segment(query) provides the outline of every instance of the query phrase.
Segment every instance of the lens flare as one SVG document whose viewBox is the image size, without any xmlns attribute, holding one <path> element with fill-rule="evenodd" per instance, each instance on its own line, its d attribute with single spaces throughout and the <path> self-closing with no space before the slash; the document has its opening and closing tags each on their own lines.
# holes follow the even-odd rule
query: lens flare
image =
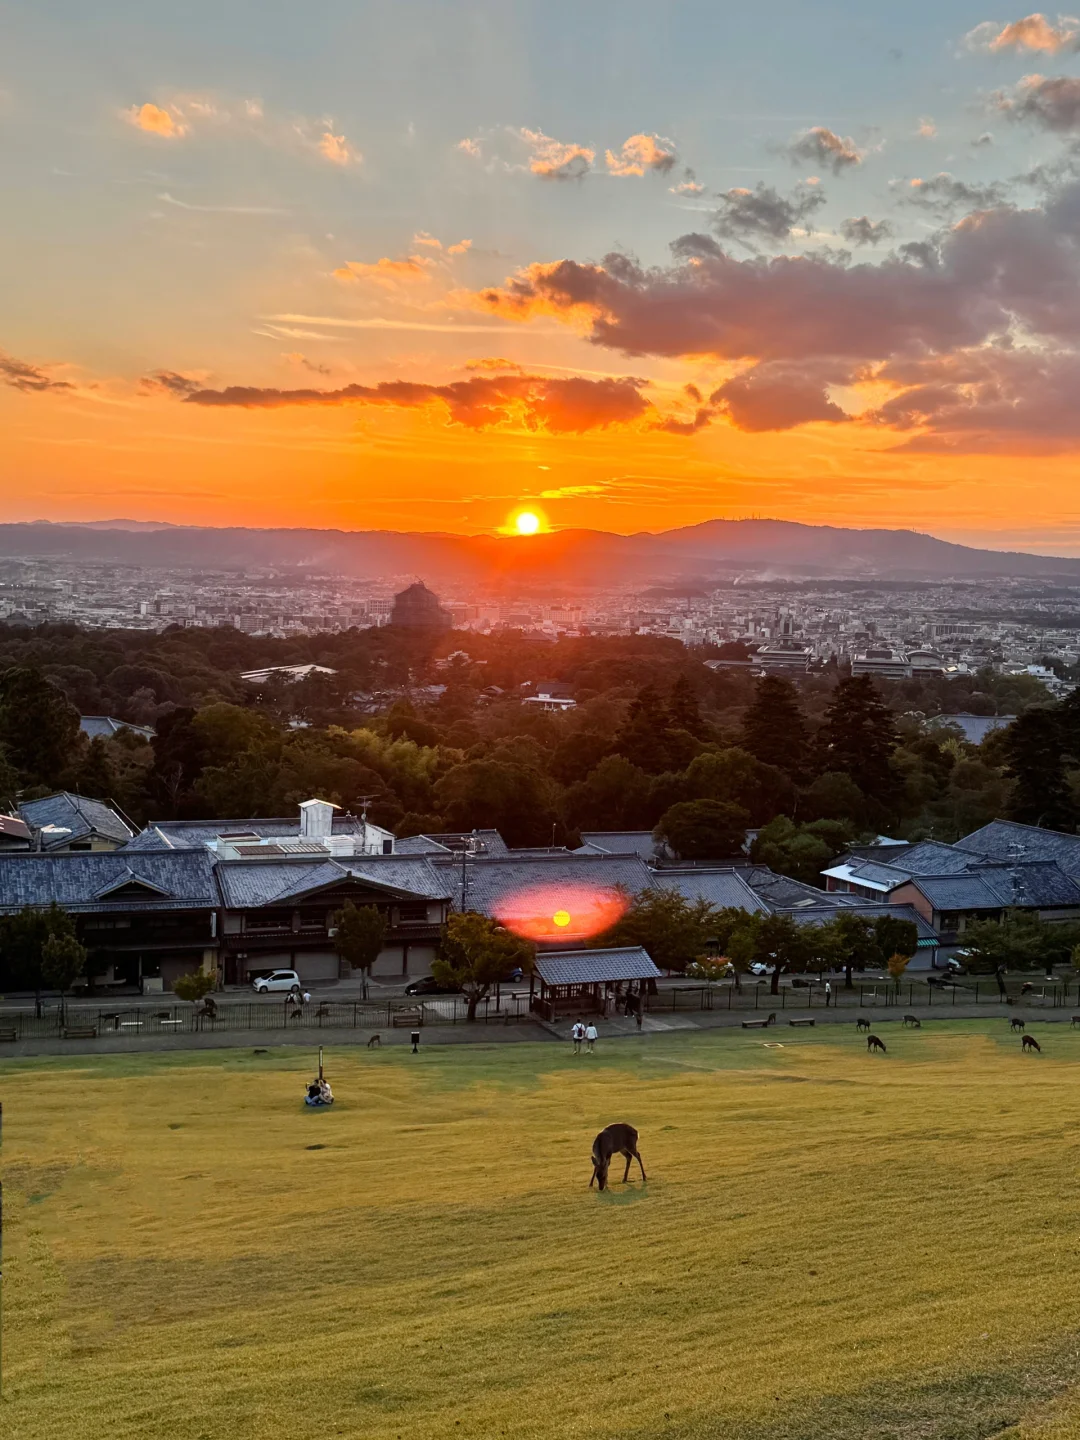
<svg viewBox="0 0 1080 1440">
<path fill-rule="evenodd" d="M 494 908 L 495 916 L 501 924 L 523 938 L 539 943 L 547 942 L 565 944 L 571 941 L 584 941 L 608 929 L 619 920 L 629 907 L 629 898 L 624 892 L 608 887 L 598 887 L 576 882 L 536 885 L 502 897 Z"/>
</svg>

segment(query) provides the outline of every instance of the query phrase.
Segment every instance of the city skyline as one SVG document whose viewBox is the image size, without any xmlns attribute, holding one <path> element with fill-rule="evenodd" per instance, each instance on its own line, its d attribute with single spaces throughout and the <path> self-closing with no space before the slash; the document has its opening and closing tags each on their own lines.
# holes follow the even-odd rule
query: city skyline
<svg viewBox="0 0 1080 1440">
<path fill-rule="evenodd" d="M 314 19 L 280 3 L 146 15 L 119 4 L 89 17 L 69 0 L 52 0 L 13 19 L 0 79 L 8 293 L 0 335 L 0 417 L 6 436 L 0 520 L 161 520 L 179 524 L 335 527 L 481 533 L 512 529 L 523 511 L 543 527 L 656 532 L 722 515 L 917 530 L 973 545 L 1080 554 L 1080 512 L 1071 501 L 1080 433 L 1073 397 L 1080 370 L 1080 171 L 1080 26 L 1073 20 L 951 2 L 877 17 L 840 0 L 826 8 L 780 4 L 764 38 L 759 15 L 683 1 L 658 14 L 641 5 L 344 5 L 334 0 Z"/>
</svg>

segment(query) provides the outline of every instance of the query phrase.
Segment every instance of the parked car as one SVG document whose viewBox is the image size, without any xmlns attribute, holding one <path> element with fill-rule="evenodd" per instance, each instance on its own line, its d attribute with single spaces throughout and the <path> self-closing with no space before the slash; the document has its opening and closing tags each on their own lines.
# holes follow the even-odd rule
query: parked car
<svg viewBox="0 0 1080 1440">
<path fill-rule="evenodd" d="M 405 988 L 404 995 L 411 996 L 449 994 L 461 994 L 461 987 L 452 985 L 448 986 L 440 984 L 434 977 L 429 975 L 409 983 Z"/>
<path fill-rule="evenodd" d="M 768 976 L 771 972 L 771 968 L 766 962 L 754 962 L 749 967 L 750 973 L 756 976 Z"/>
<path fill-rule="evenodd" d="M 297 994 L 301 993 L 301 985 L 298 973 L 293 970 L 276 970 L 265 976 L 256 977 L 253 982 L 253 987 L 256 993 L 262 994 L 278 992 L 286 993 L 291 992 Z"/>
</svg>

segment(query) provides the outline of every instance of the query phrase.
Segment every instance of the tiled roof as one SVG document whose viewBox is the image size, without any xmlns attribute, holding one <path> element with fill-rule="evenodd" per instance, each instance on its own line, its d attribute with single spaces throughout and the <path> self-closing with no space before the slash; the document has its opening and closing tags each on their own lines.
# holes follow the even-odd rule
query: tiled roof
<svg viewBox="0 0 1080 1440">
<path fill-rule="evenodd" d="M 192 851 L 134 857 L 119 850 L 68 854 L 0 854 L 0 912 L 16 911 L 26 906 L 44 907 L 53 902 L 76 913 L 217 907 L 218 899 L 213 877 L 213 861 L 209 853 Z M 133 898 L 130 894 L 120 898 L 111 893 L 141 884 L 146 887 L 145 897 Z"/>
<path fill-rule="evenodd" d="M 1080 836 L 996 819 L 956 842 L 958 848 L 976 855 L 1004 862 L 1020 858 L 1027 861 L 1055 861 L 1067 875 L 1080 879 Z"/>
<path fill-rule="evenodd" d="M 1001 899 L 1004 904 L 1045 908 L 1078 906 L 1080 902 L 1080 885 L 1065 873 L 1056 862 L 1045 861 L 1006 866 L 976 865 L 971 873 L 979 876 Z"/>
<path fill-rule="evenodd" d="M 132 839 L 132 831 L 112 808 L 103 802 L 65 792 L 59 793 L 19 804 L 19 815 L 33 830 L 38 831 L 48 826 L 56 826 L 70 833 L 43 837 L 45 849 L 54 848 L 96 834 L 122 843 Z"/>
<path fill-rule="evenodd" d="M 653 873 L 652 887 L 678 890 L 689 902 L 703 899 L 717 908 L 738 908 L 750 913 L 760 912 L 767 908 L 741 873 L 730 870 L 690 870 L 667 869 Z"/>
<path fill-rule="evenodd" d="M 224 835 L 256 836 L 262 838 L 299 837 L 300 824 L 298 816 L 259 819 L 201 820 L 185 821 L 163 820 L 153 822 L 132 838 L 125 847 L 125 851 L 202 848 Z M 355 815 L 333 815 L 332 835 L 357 835 L 363 833 L 363 821 Z"/>
<path fill-rule="evenodd" d="M 910 883 L 915 886 L 938 911 L 989 909 L 1000 909 L 1008 903 L 982 877 L 972 874 L 938 877 L 914 876 Z"/>
<path fill-rule="evenodd" d="M 582 844 L 597 852 L 618 855 L 635 854 L 645 861 L 654 858 L 658 852 L 657 843 L 650 830 L 639 830 L 622 832 L 597 832 L 585 831 L 581 832 Z"/>
<path fill-rule="evenodd" d="M 449 888 L 444 877 L 433 870 L 425 857 L 374 856 L 323 860 L 306 858 L 224 861 L 217 863 L 216 874 L 224 904 L 229 908 L 245 908 L 296 900 L 308 894 L 354 880 L 390 895 L 408 898 L 449 899 Z"/>
<path fill-rule="evenodd" d="M 462 846 L 468 842 L 475 839 L 481 847 L 480 854 L 487 857 L 498 857 L 508 855 L 509 849 L 501 834 L 495 829 L 490 828 L 473 831 L 426 834 L 423 839 L 435 842 L 459 859 Z"/>
<path fill-rule="evenodd" d="M 611 981 L 659 978 L 661 973 L 643 947 L 636 947 L 575 951 L 538 953 L 535 962 L 537 972 L 546 985 L 589 984 Z"/>
<path fill-rule="evenodd" d="M 795 908 L 778 912 L 789 915 L 798 924 L 824 924 L 836 918 L 837 914 L 855 912 L 859 917 L 871 920 L 881 916 L 912 921 L 917 927 L 920 946 L 938 945 L 940 939 L 931 924 L 910 905 L 863 902 L 854 907 L 841 904 L 819 907 L 812 910 Z M 837 901 L 845 897 L 836 896 Z"/>
<path fill-rule="evenodd" d="M 111 738 L 125 729 L 150 741 L 155 735 L 153 728 L 122 721 L 110 716 L 85 715 L 80 717 L 80 731 L 89 738 Z"/>
</svg>

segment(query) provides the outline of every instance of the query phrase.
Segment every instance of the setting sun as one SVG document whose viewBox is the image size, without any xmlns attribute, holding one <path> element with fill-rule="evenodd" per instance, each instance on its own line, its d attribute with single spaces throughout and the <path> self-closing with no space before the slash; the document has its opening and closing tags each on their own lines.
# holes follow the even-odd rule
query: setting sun
<svg viewBox="0 0 1080 1440">
<path fill-rule="evenodd" d="M 518 535 L 535 535 L 540 529 L 540 520 L 537 514 L 526 510 L 516 516 L 515 524 Z"/>
</svg>

